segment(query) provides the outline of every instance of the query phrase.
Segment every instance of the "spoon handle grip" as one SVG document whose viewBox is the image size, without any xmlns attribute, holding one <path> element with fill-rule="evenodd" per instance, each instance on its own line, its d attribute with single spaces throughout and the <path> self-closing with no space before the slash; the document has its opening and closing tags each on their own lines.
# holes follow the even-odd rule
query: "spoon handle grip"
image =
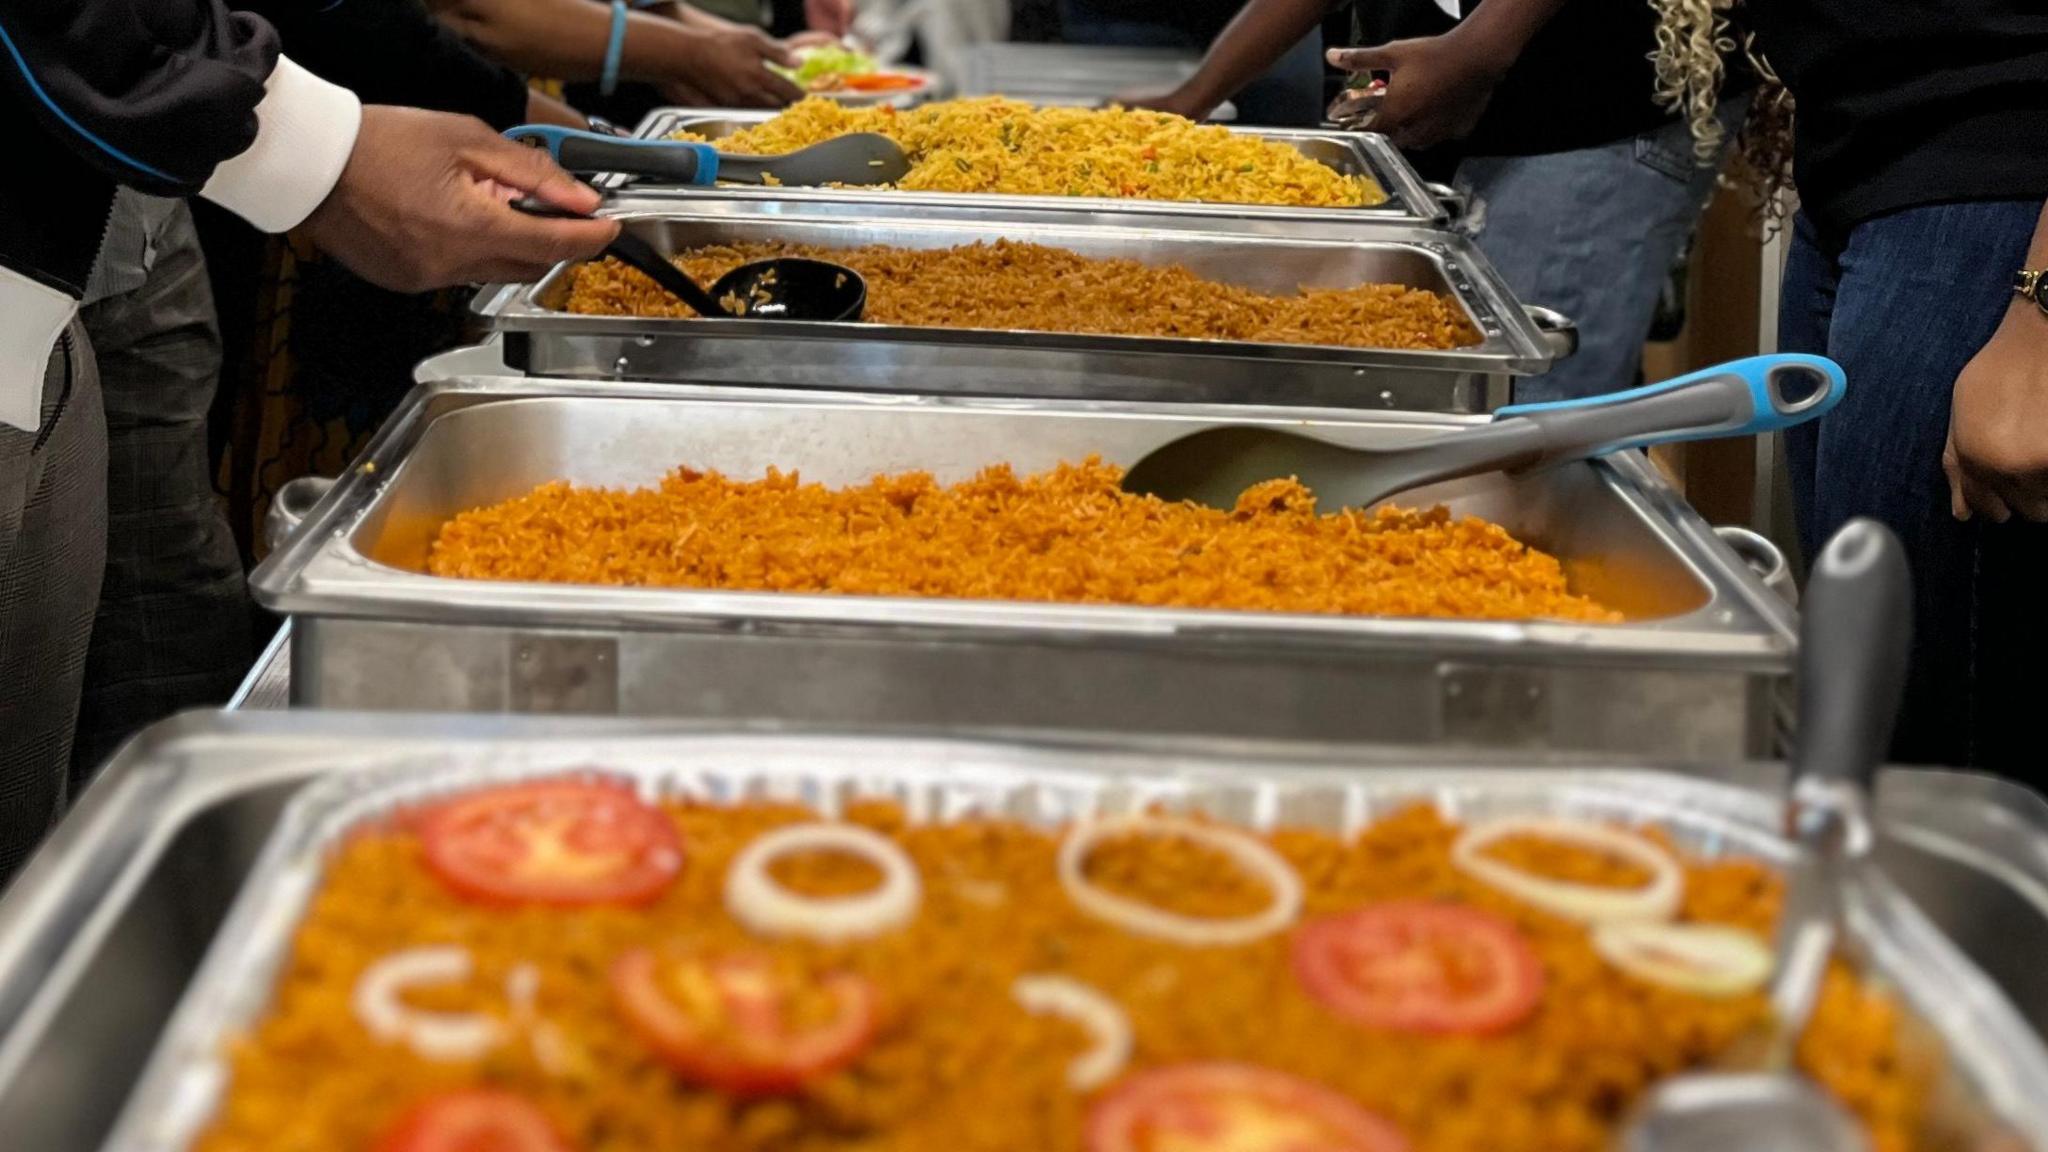
<svg viewBox="0 0 2048 1152">
<path fill-rule="evenodd" d="M 1827 542 L 1813 567 L 1803 601 L 1798 660 L 1799 712 L 1791 762 L 1800 781 L 1844 782 L 1867 789 L 1877 767 L 1886 757 L 1907 673 L 1912 622 L 1911 578 L 1902 543 L 1890 530 L 1874 520 L 1856 518 L 1843 527 Z"/>
<path fill-rule="evenodd" d="M 1761 434 L 1782 430 L 1815 418 L 1837 405 L 1846 389 L 1846 377 L 1839 365 L 1823 357 L 1798 354 L 1774 354 L 1733 361 L 1656 384 L 1583 399 L 1507 406 L 1495 412 L 1496 420 L 1527 419 L 1544 426 L 1544 459 L 1548 462 L 1601 455 L 1620 450 L 1688 440 Z"/>
<path fill-rule="evenodd" d="M 697 186 L 713 185 L 718 178 L 719 152 L 710 145 L 674 140 L 646 140 L 613 136 L 550 125 L 521 125 L 505 131 L 507 139 L 538 144 L 566 169 L 579 174 L 613 172 Z"/>
</svg>

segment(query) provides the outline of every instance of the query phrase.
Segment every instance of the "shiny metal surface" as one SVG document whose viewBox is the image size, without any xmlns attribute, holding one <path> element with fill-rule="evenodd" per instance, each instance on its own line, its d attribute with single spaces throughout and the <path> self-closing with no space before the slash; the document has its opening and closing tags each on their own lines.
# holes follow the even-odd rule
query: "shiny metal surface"
<svg viewBox="0 0 2048 1152">
<path fill-rule="evenodd" d="M 879 202 L 918 206 L 974 206 L 993 211 L 1028 209 L 1122 217 L 1175 219 L 1212 226 L 1224 219 L 1232 231 L 1285 231 L 1298 226 L 1344 225 L 1366 220 L 1393 220 L 1436 224 L 1447 220 L 1446 210 L 1403 156 L 1380 135 L 1340 130 L 1230 127 L 1233 132 L 1288 145 L 1343 174 L 1372 176 L 1390 199 L 1370 208 L 1327 208 L 1081 197 L 999 195 L 971 193 L 813 188 L 746 189 L 721 187 L 714 193 L 796 204 L 829 203 L 875 204 Z M 686 131 L 715 140 L 768 120 L 775 112 L 671 107 L 650 112 L 635 130 L 636 137 L 655 138 Z M 600 188 L 615 191 L 629 187 L 634 194 L 688 199 L 704 193 L 684 188 L 626 181 L 610 175 L 597 182 Z"/>
<path fill-rule="evenodd" d="M 1199 53 L 1171 48 L 1143 48 L 1099 45 L 994 42 L 964 46 L 947 64 L 963 96 L 999 95 L 1046 105 L 1092 106 L 1104 103 L 1119 92 L 1134 88 L 1171 89 L 1192 74 L 1201 63 Z"/>
<path fill-rule="evenodd" d="M 613 486 L 647 484 L 682 462 L 752 477 L 774 464 L 823 483 L 861 482 L 876 472 L 923 469 L 952 482 L 999 461 L 1029 472 L 1092 454 L 1124 464 L 1180 434 L 1231 421 L 1307 427 L 1347 443 L 1394 443 L 1459 425 L 1455 418 L 1141 405 L 1016 403 L 497 378 L 443 382 L 418 388 L 347 477 L 251 581 L 261 603 L 298 618 L 292 674 L 296 702 L 327 707 L 667 714 L 1002 727 L 1021 726 L 1578 748 L 1712 758 L 1768 751 L 1770 698 L 1793 653 L 1790 614 L 1639 458 L 1623 457 L 1520 477 L 1489 476 L 1421 490 L 1414 499 L 1486 517 L 1560 557 L 1576 587 L 1633 616 L 1627 625 L 1417 620 L 1006 602 L 589 587 L 442 580 L 422 573 L 432 536 L 452 514 L 558 479 Z"/>
<path fill-rule="evenodd" d="M 1176 229 L 1076 224 L 1068 220 L 953 219 L 875 212 L 859 215 L 764 215 L 756 203 L 727 199 L 665 205 L 635 198 L 606 209 L 659 252 L 759 240 L 840 248 L 874 243 L 926 250 L 1005 239 L 1057 247 L 1087 256 L 1183 266 L 1203 277 L 1268 293 L 1386 283 L 1431 290 L 1456 301 L 1479 332 L 1480 342 L 1464 349 L 1428 351 L 891 325 L 589 316 L 566 313 L 574 266 L 564 264 L 532 287 L 510 286 L 479 295 L 476 308 L 506 338 L 508 362 L 534 375 L 592 378 L 683 379 L 710 371 L 730 380 L 777 385 L 1065 398 L 1298 405 L 1457 412 L 1486 412 L 1508 401 L 1512 376 L 1541 373 L 1573 344 L 1569 320 L 1525 310 L 1469 239 L 1450 231 L 1401 226 L 1348 228 L 1342 238 L 1254 237 Z"/>
<path fill-rule="evenodd" d="M 1588 814 L 1630 812 L 1670 822 L 1688 843 L 1708 851 L 1762 850 L 1771 856 L 1782 767 L 1744 763 L 1643 772 L 1640 762 L 1614 762 L 1627 773 L 1612 777 L 1576 758 L 1478 759 L 1452 751 L 1130 738 L 1106 741 L 1042 734 L 962 741 L 896 739 L 845 755 L 855 734 L 709 726 L 674 720 L 195 713 L 153 728 L 124 750 L 0 905 L 0 1125 L 8 1148 L 77 1152 L 107 1147 L 104 1139 L 290 798 L 310 780 L 359 779 L 396 761 L 501 760 L 512 766 L 623 756 L 687 768 L 674 753 L 712 743 L 754 766 L 767 750 L 810 747 L 810 761 L 853 774 L 873 755 L 954 777 L 1037 771 L 1194 779 L 1251 772 L 1292 782 L 1292 799 L 1274 805 L 1241 788 L 1219 807 L 1225 819 L 1322 820 L 1368 810 L 1317 803 L 1312 793 L 1336 788 L 1510 803 L 1517 793 Z M 1980 965 L 2003 958 L 1997 991 L 1906 915 L 1871 927 L 1892 942 L 1876 954 L 1913 976 L 1900 984 L 1922 1014 L 1944 1014 L 1946 1036 L 1992 1022 L 1957 1058 L 1987 1079 L 1979 1089 L 1994 1101 L 2048 1097 L 2028 1076 L 2029 1061 L 2003 1058 L 2017 1040 L 2006 1001 L 2033 1006 L 2031 1025 L 2048 1030 L 2048 971 L 2023 950 L 2029 932 L 2048 931 L 2048 833 L 2040 799 L 2008 785 L 1977 793 L 1940 774 L 1894 771 L 1881 778 L 1879 809 L 1884 873 L 1933 913 L 1964 913 L 2003 921 L 2005 941 L 1982 933 L 1958 941 Z M 1996 869 L 1958 862 L 1931 891 L 1922 890 L 1923 856 L 1887 856 L 1895 837 L 1929 834 L 1982 842 L 2001 855 Z M 2044 1149 L 2039 1128 L 2013 1148 Z M 1131 803 L 1145 791 L 1127 787 L 1116 802 Z M 775 738 L 749 747 L 749 734 Z"/>
</svg>

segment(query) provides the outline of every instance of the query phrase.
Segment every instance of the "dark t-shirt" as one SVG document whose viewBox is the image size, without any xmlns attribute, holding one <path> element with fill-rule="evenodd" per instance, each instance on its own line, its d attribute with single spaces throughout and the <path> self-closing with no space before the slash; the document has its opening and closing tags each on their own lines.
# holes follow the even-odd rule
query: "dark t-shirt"
<svg viewBox="0 0 2048 1152">
<path fill-rule="evenodd" d="M 1665 125 L 1675 118 L 1654 100 L 1655 14 L 1646 0 L 1570 0 L 1537 32 L 1498 87 L 1473 134 L 1455 148 L 1467 155 L 1528 155 L 1583 149 L 1613 142 Z M 1393 40 L 1442 34 L 1456 23 L 1431 0 L 1353 0 L 1359 44 L 1374 45 Z M 1468 17 L 1485 0 L 1468 0 L 1463 9 Z"/>
<path fill-rule="evenodd" d="M 1795 175 L 1803 207 L 1825 227 L 1840 229 L 1887 212 L 1923 204 L 1975 200 L 2048 198 L 2048 4 L 2040 0 L 1770 0 L 1747 5 L 1760 47 L 1796 99 Z"/>
</svg>

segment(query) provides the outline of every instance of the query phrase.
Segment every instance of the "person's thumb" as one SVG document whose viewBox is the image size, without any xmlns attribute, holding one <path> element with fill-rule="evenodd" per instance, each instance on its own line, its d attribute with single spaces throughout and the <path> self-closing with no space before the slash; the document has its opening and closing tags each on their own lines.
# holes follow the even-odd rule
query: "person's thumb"
<svg viewBox="0 0 2048 1152">
<path fill-rule="evenodd" d="M 503 139 L 494 135 L 489 142 L 467 154 L 476 176 L 492 180 L 563 211 L 583 216 L 595 212 L 602 203 L 602 195 L 560 167 L 545 150 Z"/>
<path fill-rule="evenodd" d="M 1393 72 L 1398 65 L 1399 52 L 1392 44 L 1383 46 L 1331 49 L 1326 54 L 1329 64 L 1350 73 Z"/>
</svg>

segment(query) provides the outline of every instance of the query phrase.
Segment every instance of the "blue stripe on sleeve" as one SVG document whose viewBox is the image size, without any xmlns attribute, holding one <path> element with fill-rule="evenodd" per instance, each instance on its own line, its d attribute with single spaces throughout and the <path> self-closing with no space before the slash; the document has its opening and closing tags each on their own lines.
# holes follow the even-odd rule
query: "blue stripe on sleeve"
<svg viewBox="0 0 2048 1152">
<path fill-rule="evenodd" d="M 0 26 L 0 44 L 4 46 L 31 92 L 61 122 L 82 138 L 119 162 L 145 174 L 173 184 L 186 183 L 158 169 L 137 160 L 111 145 L 87 129 L 56 103 L 47 93 L 29 69 L 25 59 L 4 26 Z"/>
</svg>

